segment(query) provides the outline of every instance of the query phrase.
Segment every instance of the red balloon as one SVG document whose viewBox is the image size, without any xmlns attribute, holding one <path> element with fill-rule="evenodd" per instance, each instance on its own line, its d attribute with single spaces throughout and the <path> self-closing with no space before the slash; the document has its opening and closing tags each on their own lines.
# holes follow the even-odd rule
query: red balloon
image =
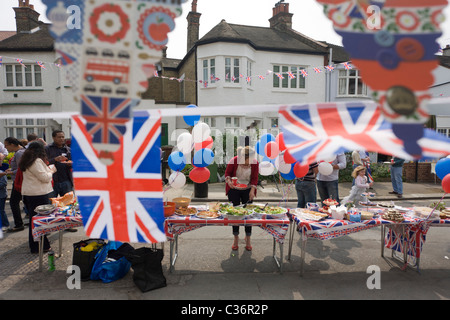
<svg viewBox="0 0 450 320">
<path fill-rule="evenodd" d="M 203 183 L 207 181 L 210 177 L 210 172 L 208 168 L 204 167 L 193 167 L 195 168 L 191 170 L 189 174 L 190 179 L 194 182 L 197 183 Z"/>
<path fill-rule="evenodd" d="M 208 149 L 212 149 L 214 141 L 213 141 L 212 137 L 208 137 L 208 138 L 203 141 L 204 142 L 196 143 L 194 145 L 195 151 L 196 151 L 207 148 Z"/>
<path fill-rule="evenodd" d="M 442 180 L 441 185 L 442 183 L 442 187 L 445 193 L 450 193 L 450 174 L 447 174 Z"/>
<path fill-rule="evenodd" d="M 270 159 L 274 159 L 278 156 L 279 152 L 279 148 L 277 143 L 273 141 L 271 141 L 267 143 L 265 147 L 265 152 L 266 156 Z"/>
<path fill-rule="evenodd" d="M 284 155 L 284 159 L 285 163 L 292 164 L 293 164 L 298 161 L 297 160 L 291 156 L 288 150 L 286 148 Z"/>
<path fill-rule="evenodd" d="M 301 178 L 303 177 L 307 174 L 309 170 L 309 166 L 308 164 L 304 165 L 303 166 L 300 162 L 296 162 L 294 166 L 294 173 L 297 178 Z"/>
<path fill-rule="evenodd" d="M 284 141 L 284 137 L 282 132 L 281 132 L 276 136 L 276 140 L 275 140 L 279 147 L 279 150 L 280 152 L 286 150 L 286 147 Z"/>
</svg>

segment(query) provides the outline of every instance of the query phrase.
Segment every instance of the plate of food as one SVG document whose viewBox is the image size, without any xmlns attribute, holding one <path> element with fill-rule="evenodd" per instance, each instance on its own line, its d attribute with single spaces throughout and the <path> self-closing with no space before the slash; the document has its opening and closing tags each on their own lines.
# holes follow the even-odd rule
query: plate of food
<svg viewBox="0 0 450 320">
<path fill-rule="evenodd" d="M 393 208 L 395 207 L 394 202 L 390 201 L 391 202 L 379 202 L 376 204 L 380 207 L 387 208 Z"/>
<path fill-rule="evenodd" d="M 239 184 L 235 185 L 236 190 L 237 189 L 244 190 L 248 188 L 248 185 L 244 184 Z"/>
<path fill-rule="evenodd" d="M 377 206 L 377 203 L 369 201 L 364 202 L 360 201 L 359 204 L 363 206 Z"/>
<path fill-rule="evenodd" d="M 235 207 L 229 204 L 222 204 L 220 207 L 219 212 L 223 215 L 224 215 L 229 219 L 242 219 L 252 214 L 253 212 L 252 210 L 242 207 Z"/>
<path fill-rule="evenodd" d="M 34 211 L 39 215 L 43 216 L 52 214 L 53 212 L 57 210 L 57 206 L 53 204 L 44 204 L 46 205 L 41 205 L 36 207 Z"/>
<path fill-rule="evenodd" d="M 333 205 L 337 206 L 338 205 L 339 205 L 338 201 L 334 200 L 335 199 L 327 198 L 329 199 L 325 199 L 323 202 L 323 204 L 324 204 L 329 207 Z"/>
<path fill-rule="evenodd" d="M 180 207 L 175 209 L 175 214 L 182 216 L 189 216 L 194 215 L 198 212 L 197 208 L 193 207 Z"/>
<path fill-rule="evenodd" d="M 293 213 L 301 219 L 316 221 L 319 221 L 328 217 L 328 214 L 322 213 L 316 211 L 308 210 L 309 209 L 296 208 Z"/>
<path fill-rule="evenodd" d="M 197 217 L 201 219 L 214 219 L 218 218 L 222 216 L 219 212 L 215 211 L 199 211 L 194 215 Z"/>
<path fill-rule="evenodd" d="M 275 218 L 283 218 L 288 211 L 286 208 L 275 206 L 267 206 L 266 208 L 265 206 L 264 212 L 265 214 Z"/>
</svg>

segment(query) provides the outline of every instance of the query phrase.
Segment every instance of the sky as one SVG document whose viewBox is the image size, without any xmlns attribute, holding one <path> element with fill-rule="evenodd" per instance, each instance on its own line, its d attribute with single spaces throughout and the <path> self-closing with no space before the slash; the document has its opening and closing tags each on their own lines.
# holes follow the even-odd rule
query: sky
<svg viewBox="0 0 450 320">
<path fill-rule="evenodd" d="M 197 11 L 202 14 L 200 21 L 200 38 L 208 32 L 223 19 L 230 23 L 265 27 L 269 26 L 269 19 L 272 15 L 272 9 L 278 0 L 198 0 L 198 6 Z M 293 19 L 293 29 L 315 40 L 325 41 L 342 46 L 341 37 L 336 34 L 332 27 L 332 23 L 327 19 L 323 13 L 322 8 L 315 0 L 287 0 L 286 2 L 290 3 L 290 12 L 294 14 Z M 169 58 L 174 58 L 181 59 L 185 56 L 187 42 L 186 38 L 187 32 L 187 24 L 186 17 L 191 9 L 191 0 L 188 0 L 183 6 L 183 15 L 176 19 L 176 29 L 169 34 L 169 40 L 167 53 Z M 18 0 L 0 0 L 0 30 L 15 30 L 15 14 L 12 8 L 18 5 Z M 445 13 L 448 18 L 441 26 L 443 32 L 443 36 L 438 41 L 442 48 L 450 43 L 450 5 L 446 8 Z M 40 20 L 48 23 L 45 14 L 46 6 L 42 4 L 41 0 L 29 0 L 35 6 L 35 10 L 41 13 Z"/>
</svg>

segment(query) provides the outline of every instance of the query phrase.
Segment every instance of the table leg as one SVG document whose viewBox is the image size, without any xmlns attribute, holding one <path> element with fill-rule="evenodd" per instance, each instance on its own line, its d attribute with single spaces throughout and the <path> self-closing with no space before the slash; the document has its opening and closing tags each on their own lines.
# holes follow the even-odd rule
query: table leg
<svg viewBox="0 0 450 320">
<path fill-rule="evenodd" d="M 277 243 L 274 237 L 273 242 L 273 257 L 279 269 L 281 275 L 283 271 L 282 265 L 283 267 L 283 243 L 279 243 L 280 251 L 280 259 L 277 258 L 276 253 L 276 245 Z"/>
<path fill-rule="evenodd" d="M 41 236 L 39 239 L 39 271 L 42 271 L 43 265 L 43 250 L 44 236 Z"/>
<path fill-rule="evenodd" d="M 381 225 L 381 257 L 384 257 L 385 238 L 385 226 L 383 225 Z"/>
<path fill-rule="evenodd" d="M 301 254 L 300 275 L 302 278 L 304 269 L 305 255 L 306 247 L 307 237 L 302 234 L 304 233 L 301 233 Z"/>
<path fill-rule="evenodd" d="M 291 257 L 292 248 L 293 244 L 293 241 L 295 229 L 294 222 L 293 222 L 291 223 L 290 224 L 289 229 L 290 235 L 289 233 L 288 252 L 288 256 L 287 260 L 290 261 Z"/>
<path fill-rule="evenodd" d="M 63 235 L 63 231 L 59 231 L 59 256 L 57 257 L 61 257 L 62 255 L 62 251 Z"/>
<path fill-rule="evenodd" d="M 170 241 L 170 263 L 169 272 L 172 272 L 178 255 L 178 236 L 176 233 L 174 236 L 174 240 Z"/>
</svg>

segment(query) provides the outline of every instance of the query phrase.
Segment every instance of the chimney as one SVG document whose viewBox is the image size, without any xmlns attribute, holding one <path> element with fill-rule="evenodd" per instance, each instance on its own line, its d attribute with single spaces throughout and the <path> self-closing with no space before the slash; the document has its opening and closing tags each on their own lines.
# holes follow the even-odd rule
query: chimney
<svg viewBox="0 0 450 320">
<path fill-rule="evenodd" d="M 272 18 L 269 19 L 270 25 L 271 28 L 280 29 L 280 30 L 291 29 L 292 27 L 292 18 L 293 14 L 289 13 L 289 3 L 284 3 L 284 0 L 280 0 L 277 4 L 276 2 L 274 9 L 273 7 L 273 14 Z"/>
<path fill-rule="evenodd" d="M 13 8 L 16 14 L 16 28 L 18 33 L 23 32 L 28 32 L 40 26 L 39 18 L 40 14 L 34 10 L 34 5 L 29 4 L 29 0 L 19 0 L 19 7 Z"/>
<path fill-rule="evenodd" d="M 197 0 L 193 0 L 192 3 L 192 7 L 187 17 L 188 24 L 187 41 L 187 51 L 188 51 L 194 46 L 195 42 L 199 40 L 199 35 L 200 19 L 201 13 L 197 13 Z"/>
<path fill-rule="evenodd" d="M 446 45 L 446 46 L 443 50 L 443 56 L 450 56 L 450 45 Z"/>
</svg>

